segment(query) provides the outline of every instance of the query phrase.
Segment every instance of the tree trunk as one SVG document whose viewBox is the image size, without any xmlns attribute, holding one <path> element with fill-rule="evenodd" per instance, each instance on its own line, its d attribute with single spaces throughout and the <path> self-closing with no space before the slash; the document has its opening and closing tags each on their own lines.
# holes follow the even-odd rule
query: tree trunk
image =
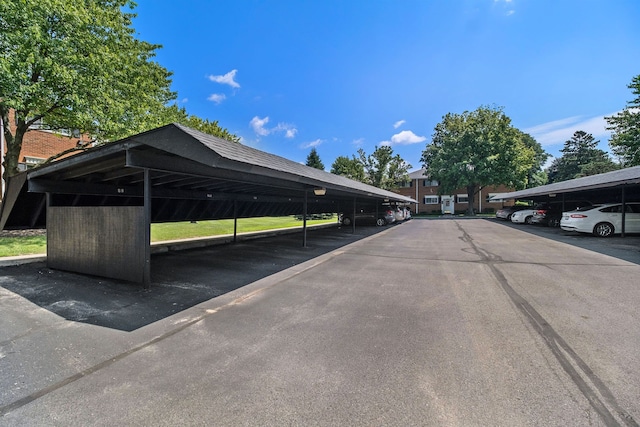
<svg viewBox="0 0 640 427">
<path fill-rule="evenodd" d="M 475 190 L 476 184 L 472 184 L 467 186 L 468 207 L 467 211 L 467 215 L 472 216 L 476 215 L 475 214 L 474 205 L 474 200 Z"/>
<path fill-rule="evenodd" d="M 6 180 L 10 177 L 18 173 L 19 157 L 21 151 L 24 133 L 17 130 L 15 135 L 11 134 L 10 130 L 6 125 L 4 134 L 5 138 L 6 154 L 3 160 L 5 169 L 3 178 Z"/>
</svg>

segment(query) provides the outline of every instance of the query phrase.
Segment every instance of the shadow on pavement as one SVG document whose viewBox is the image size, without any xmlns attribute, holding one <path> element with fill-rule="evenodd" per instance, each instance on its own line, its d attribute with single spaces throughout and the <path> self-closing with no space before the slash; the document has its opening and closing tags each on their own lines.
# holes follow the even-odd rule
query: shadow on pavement
<svg viewBox="0 0 640 427">
<path fill-rule="evenodd" d="M 140 284 L 48 269 L 44 263 L 27 264 L 0 269 L 0 285 L 39 306 L 69 320 L 127 331 L 132 331 L 263 278 L 384 230 L 376 227 L 359 227 L 354 234 L 350 228 L 336 228 L 308 230 L 307 248 L 303 248 L 301 233 L 269 237 L 231 244 L 152 255 L 151 263 L 152 281 L 151 290 L 145 291 Z"/>
</svg>

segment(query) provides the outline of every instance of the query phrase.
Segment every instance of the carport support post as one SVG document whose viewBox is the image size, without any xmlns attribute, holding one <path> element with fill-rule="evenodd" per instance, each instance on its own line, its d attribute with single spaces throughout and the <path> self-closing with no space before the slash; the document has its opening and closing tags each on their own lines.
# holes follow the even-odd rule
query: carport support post
<svg viewBox="0 0 640 427">
<path fill-rule="evenodd" d="M 306 248 L 307 246 L 307 221 L 308 199 L 308 193 L 306 189 L 304 193 L 303 210 L 303 242 L 302 246 Z"/>
<path fill-rule="evenodd" d="M 233 239 L 233 243 L 236 243 L 237 241 L 237 200 L 234 200 L 234 206 L 233 204 L 234 210 L 234 226 Z"/>
<path fill-rule="evenodd" d="M 621 191 L 622 214 L 622 217 L 621 222 L 622 220 L 621 229 L 621 237 L 624 238 L 625 236 L 625 232 L 626 212 L 626 202 L 625 191 L 625 187 L 623 184 Z"/>
<path fill-rule="evenodd" d="M 356 234 L 355 233 L 356 215 L 356 198 L 354 198 L 353 203 L 353 207 L 352 226 L 352 233 Z"/>
<path fill-rule="evenodd" d="M 151 252 L 150 243 L 151 245 L 150 239 L 151 209 L 151 191 L 150 170 L 147 168 L 144 169 L 144 255 L 143 278 L 143 289 L 150 289 L 150 270 L 151 266 L 150 261 Z"/>
</svg>

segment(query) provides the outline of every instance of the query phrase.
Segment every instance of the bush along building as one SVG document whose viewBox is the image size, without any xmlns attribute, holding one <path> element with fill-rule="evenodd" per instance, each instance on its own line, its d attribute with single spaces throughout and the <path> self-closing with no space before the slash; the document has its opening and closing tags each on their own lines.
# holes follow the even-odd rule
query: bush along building
<svg viewBox="0 0 640 427">
<path fill-rule="evenodd" d="M 466 188 L 462 188 L 455 191 L 451 194 L 439 194 L 439 183 L 428 179 L 424 174 L 425 169 L 419 169 L 409 174 L 409 181 L 401 184 L 398 188 L 394 189 L 396 193 L 413 198 L 419 202 L 413 208 L 414 214 L 441 214 L 439 215 L 466 213 L 468 206 L 468 198 Z M 493 213 L 497 210 L 503 207 L 503 202 L 491 202 L 490 199 L 495 194 L 512 191 L 513 189 L 502 185 L 500 186 L 490 186 L 484 187 L 477 191 L 474 197 L 474 205 L 476 212 L 483 213 Z"/>
</svg>

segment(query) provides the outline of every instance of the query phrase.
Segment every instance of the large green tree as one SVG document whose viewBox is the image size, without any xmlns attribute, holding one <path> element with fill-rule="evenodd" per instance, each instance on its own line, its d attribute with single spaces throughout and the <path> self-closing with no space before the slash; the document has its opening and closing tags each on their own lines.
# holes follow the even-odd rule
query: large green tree
<svg viewBox="0 0 640 427">
<path fill-rule="evenodd" d="M 403 182 L 408 180 L 408 171 L 412 166 L 406 162 L 398 154 L 394 155 L 392 147 L 388 146 L 378 146 L 371 155 L 367 155 L 363 149 L 358 150 L 359 160 L 363 166 L 365 175 L 364 182 L 379 188 L 390 190 L 396 188 L 399 182 Z"/>
<path fill-rule="evenodd" d="M 565 142 L 562 152 L 562 156 L 554 160 L 549 168 L 548 176 L 550 183 L 564 181 L 584 176 L 597 174 L 619 169 L 619 165 L 612 161 L 606 152 L 597 148 L 599 141 L 594 139 L 592 135 L 580 130 L 575 132 L 571 138 Z"/>
<path fill-rule="evenodd" d="M 307 157 L 306 162 L 306 166 L 312 167 L 318 169 L 323 170 L 326 168 L 325 167 L 319 156 L 314 146 Z"/>
<path fill-rule="evenodd" d="M 354 156 L 351 158 L 344 156 L 338 156 L 333 163 L 330 172 L 334 174 L 344 176 L 351 179 L 361 182 L 365 182 L 365 173 L 363 164 Z"/>
<path fill-rule="evenodd" d="M 635 97 L 632 101 L 628 102 L 626 107 L 616 115 L 606 118 L 608 125 L 607 129 L 613 131 L 609 144 L 613 153 L 621 159 L 625 167 L 640 165 L 640 75 L 634 77 L 628 86 Z"/>
<path fill-rule="evenodd" d="M 468 214 L 475 214 L 473 203 L 475 193 L 484 186 L 503 184 L 517 189 L 524 188 L 527 184 L 527 179 L 542 159 L 541 149 L 528 136 L 511 125 L 511 121 L 504 113 L 502 108 L 482 106 L 472 112 L 466 111 L 461 114 L 448 113 L 436 127 L 431 141 L 423 152 L 421 160 L 429 178 L 438 181 L 440 185 L 439 190 L 444 194 L 450 193 L 460 188 L 466 188 L 469 202 Z"/>
<path fill-rule="evenodd" d="M 0 0 L 0 115 L 4 124 L 7 153 L 4 161 L 7 175 L 16 174 L 24 134 L 37 122 L 42 122 L 51 130 L 76 129 L 83 133 L 88 133 L 103 141 L 116 139 L 148 129 L 166 111 L 168 102 L 176 97 L 170 89 L 170 72 L 152 60 L 159 46 L 136 39 L 132 23 L 134 2 L 128 0 Z M 8 126 L 10 109 L 15 111 L 15 132 Z"/>
</svg>

